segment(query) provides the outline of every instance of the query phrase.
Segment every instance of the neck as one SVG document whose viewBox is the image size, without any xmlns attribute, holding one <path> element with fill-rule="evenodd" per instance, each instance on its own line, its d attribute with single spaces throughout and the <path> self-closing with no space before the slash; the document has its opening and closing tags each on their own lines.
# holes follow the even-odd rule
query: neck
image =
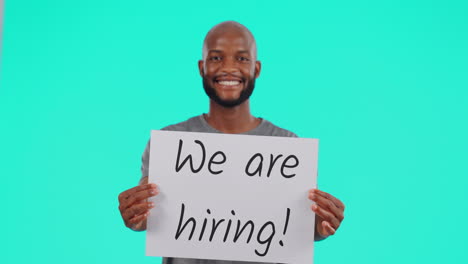
<svg viewBox="0 0 468 264">
<path fill-rule="evenodd" d="M 229 108 L 225 108 L 210 100 L 210 106 L 209 113 L 205 117 L 208 124 L 217 130 L 225 133 L 236 134 L 246 132 L 252 130 L 260 124 L 261 120 L 251 115 L 250 110 L 249 100 L 247 100 L 243 103 L 235 107 Z"/>
</svg>

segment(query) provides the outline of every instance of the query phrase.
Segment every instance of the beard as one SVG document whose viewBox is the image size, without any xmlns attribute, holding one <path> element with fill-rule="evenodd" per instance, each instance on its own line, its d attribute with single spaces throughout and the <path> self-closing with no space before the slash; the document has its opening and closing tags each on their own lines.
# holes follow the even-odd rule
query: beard
<svg viewBox="0 0 468 264">
<path fill-rule="evenodd" d="M 209 83 L 207 78 L 203 76 L 203 85 L 205 92 L 211 100 L 212 100 L 223 107 L 228 108 L 232 108 L 237 106 L 243 103 L 248 99 L 249 99 L 251 95 L 253 92 L 255 85 L 255 79 L 251 79 L 248 83 L 246 89 L 242 90 L 238 98 L 237 99 L 229 100 L 225 100 L 219 97 L 219 95 L 217 94 L 215 89 Z"/>
</svg>

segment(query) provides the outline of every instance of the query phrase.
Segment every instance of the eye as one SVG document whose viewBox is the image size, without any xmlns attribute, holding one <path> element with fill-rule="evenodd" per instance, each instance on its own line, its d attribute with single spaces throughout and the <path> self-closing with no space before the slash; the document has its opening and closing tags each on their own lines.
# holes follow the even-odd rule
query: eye
<svg viewBox="0 0 468 264">
<path fill-rule="evenodd" d="M 209 57 L 209 60 L 212 61 L 220 61 L 221 59 L 221 57 L 219 56 L 213 56 Z"/>
<path fill-rule="evenodd" d="M 246 62 L 249 61 L 249 58 L 245 57 L 239 57 L 238 60 L 242 62 Z"/>
</svg>

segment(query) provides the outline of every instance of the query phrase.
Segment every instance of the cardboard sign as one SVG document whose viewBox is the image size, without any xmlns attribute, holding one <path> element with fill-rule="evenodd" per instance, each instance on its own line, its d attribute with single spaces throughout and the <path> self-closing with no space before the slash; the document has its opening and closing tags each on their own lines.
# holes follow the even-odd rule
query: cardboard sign
<svg viewBox="0 0 468 264">
<path fill-rule="evenodd" d="M 308 198 L 308 190 L 316 187 L 318 148 L 318 139 L 254 136 L 185 132 L 152 131 L 150 149 L 149 182 L 158 184 L 160 193 L 151 200 L 157 205 L 151 210 L 147 225 L 147 255 L 154 256 L 284 263 L 311 263 L 313 255 L 314 229 L 315 214 L 309 209 L 312 203 Z"/>
</svg>

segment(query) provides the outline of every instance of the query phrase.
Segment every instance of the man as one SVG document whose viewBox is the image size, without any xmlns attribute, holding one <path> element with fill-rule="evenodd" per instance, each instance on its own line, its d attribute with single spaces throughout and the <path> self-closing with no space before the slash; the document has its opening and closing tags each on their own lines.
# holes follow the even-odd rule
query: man
<svg viewBox="0 0 468 264">
<path fill-rule="evenodd" d="M 278 127 L 263 119 L 252 116 L 250 111 L 249 98 L 253 91 L 255 84 L 255 79 L 260 75 L 261 63 L 257 59 L 257 52 L 255 40 L 251 32 L 245 27 L 237 22 L 227 21 L 214 26 L 206 35 L 203 46 L 202 60 L 198 62 L 199 69 L 205 91 L 210 99 L 209 113 L 194 117 L 184 122 L 167 127 L 162 130 L 240 134 L 274 136 L 297 137 L 294 133 Z M 142 174 L 140 185 L 125 191 L 119 195 L 120 211 L 126 226 L 136 231 L 146 230 L 146 221 L 150 211 L 155 205 L 146 201 L 148 198 L 158 194 L 157 185 L 148 183 L 149 142 L 143 155 Z M 316 233 L 315 240 L 321 240 L 335 233 L 344 217 L 344 206 L 342 202 L 328 193 L 314 189 L 309 191 L 308 198 L 316 203 L 310 207 L 312 211 L 316 213 Z M 164 263 L 181 264 L 204 263 L 221 264 L 234 263 L 229 261 L 180 259 L 171 258 L 164 258 Z"/>
</svg>

